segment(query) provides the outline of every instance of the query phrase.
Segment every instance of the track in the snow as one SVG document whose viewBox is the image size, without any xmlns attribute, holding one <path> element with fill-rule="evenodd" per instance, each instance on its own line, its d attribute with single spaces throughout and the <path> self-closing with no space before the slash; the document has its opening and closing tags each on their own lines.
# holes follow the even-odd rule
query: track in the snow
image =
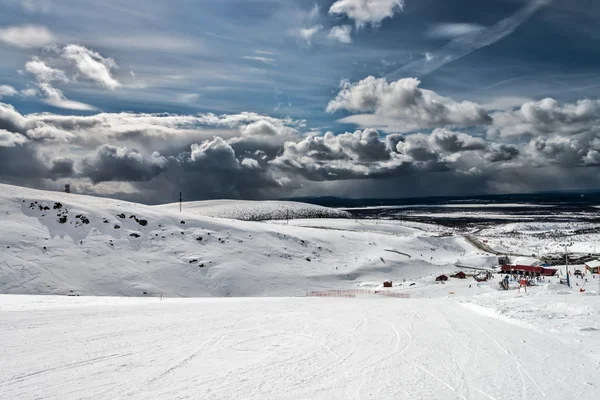
<svg viewBox="0 0 600 400">
<path fill-rule="evenodd" d="M 595 399 L 599 388 L 584 380 L 584 372 L 598 368 L 598 362 L 552 336 L 481 315 L 453 300 L 369 298 L 348 299 L 326 298 L 202 299 L 156 301 L 152 299 L 138 300 L 83 298 L 54 298 L 48 305 L 42 300 L 26 301 L 20 306 L 0 307 L 0 351 L 2 355 L 0 374 L 0 397 L 8 399 L 170 399 L 187 398 L 210 399 L 557 399 Z"/>
</svg>

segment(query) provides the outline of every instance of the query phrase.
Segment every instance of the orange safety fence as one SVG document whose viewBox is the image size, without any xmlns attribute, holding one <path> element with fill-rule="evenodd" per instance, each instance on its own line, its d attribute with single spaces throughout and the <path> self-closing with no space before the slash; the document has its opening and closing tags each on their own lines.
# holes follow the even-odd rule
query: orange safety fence
<svg viewBox="0 0 600 400">
<path fill-rule="evenodd" d="M 363 289 L 353 289 L 349 290 L 338 290 L 316 291 L 310 291 L 306 292 L 306 297 L 333 297 L 354 298 L 358 295 L 378 295 L 397 298 L 410 298 L 410 294 L 406 293 L 402 293 L 390 291 L 381 290 Z"/>
</svg>

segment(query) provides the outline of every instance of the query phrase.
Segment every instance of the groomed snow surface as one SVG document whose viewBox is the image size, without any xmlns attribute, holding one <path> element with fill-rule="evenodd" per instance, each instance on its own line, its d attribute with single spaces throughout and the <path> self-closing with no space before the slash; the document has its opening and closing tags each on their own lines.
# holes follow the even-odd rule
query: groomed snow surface
<svg viewBox="0 0 600 400">
<path fill-rule="evenodd" d="M 600 395 L 600 307 L 599 278 L 573 279 L 573 289 L 557 284 L 558 277 L 525 291 L 497 291 L 497 279 L 479 284 L 470 278 L 435 284 L 435 275 L 455 273 L 454 262 L 472 266 L 491 265 L 495 257 L 480 252 L 460 236 L 428 224 L 342 219 L 313 219 L 270 222 L 246 222 L 205 216 L 188 206 L 181 214 L 176 206 L 153 207 L 113 200 L 41 191 L 0 185 L 0 294 L 0 315 L 0 399 L 535 399 L 597 399 Z M 357 294 L 354 298 L 305 297 L 306 291 L 332 290 L 389 291 L 409 298 Z M 394 288 L 382 289 L 383 280 L 393 280 Z M 238 210 L 248 209 L 243 203 L 233 204 Z"/>
<path fill-rule="evenodd" d="M 246 298 L 168 299 L 100 298 L 3 295 L 0 299 L 2 368 L 0 372 L 0 394 L 7 399 L 278 399 L 596 399 L 600 389 L 598 374 L 600 362 L 598 311 L 598 296 L 589 296 L 588 323 L 576 332 L 549 332 L 519 320 L 513 322 L 493 309 L 485 308 L 470 299 L 400 299 L 379 297 L 351 298 Z M 565 301 L 556 296 L 521 298 L 534 311 L 536 302 L 556 301 L 576 311 L 580 296 Z M 505 299 L 499 298 L 495 307 L 505 305 Z"/>
</svg>

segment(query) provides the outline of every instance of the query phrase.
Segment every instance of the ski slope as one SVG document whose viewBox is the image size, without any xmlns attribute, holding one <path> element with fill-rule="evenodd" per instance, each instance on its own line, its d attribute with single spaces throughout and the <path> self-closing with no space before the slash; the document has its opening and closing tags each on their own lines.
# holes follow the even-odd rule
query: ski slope
<svg viewBox="0 0 600 400">
<path fill-rule="evenodd" d="M 355 229 L 356 222 L 345 219 L 319 219 L 320 227 L 298 226 L 292 220 L 290 225 L 209 217 L 199 214 L 195 208 L 186 206 L 182 212 L 172 206 L 156 207 L 105 198 L 36 190 L 0 184 L 0 293 L 29 294 L 195 297 L 202 296 L 289 296 L 302 295 L 309 290 L 357 288 L 363 282 L 418 280 L 427 281 L 443 272 L 449 273 L 455 270 L 453 264 L 461 257 L 478 251 L 461 237 L 442 237 L 436 232 L 403 226 L 400 222 L 381 225 L 365 224 L 360 231 Z"/>
<path fill-rule="evenodd" d="M 0 375 L 0 392 L 5 399 L 185 399 L 451 399 L 597 399 L 599 392 L 600 340 L 598 334 L 598 313 L 590 316 L 588 330 L 552 333 L 495 315 L 494 311 L 463 299 L 319 298 L 242 298 L 178 299 L 100 298 L 2 295 L 0 299 L 0 349 L 2 356 Z"/>
</svg>

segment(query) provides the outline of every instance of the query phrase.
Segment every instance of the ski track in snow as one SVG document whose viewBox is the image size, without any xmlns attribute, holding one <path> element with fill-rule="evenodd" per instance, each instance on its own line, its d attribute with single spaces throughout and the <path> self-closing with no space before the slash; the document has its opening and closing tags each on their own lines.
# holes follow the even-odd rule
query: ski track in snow
<svg viewBox="0 0 600 400">
<path fill-rule="evenodd" d="M 168 399 L 192 398 L 213 399 L 499 399 L 516 398 L 539 399 L 596 399 L 599 389 L 593 378 L 600 362 L 587 354 L 578 341 L 560 339 L 555 336 L 486 316 L 451 299 L 396 299 L 371 297 L 351 299 L 317 298 L 173 299 L 66 298 L 1 295 L 0 300 L 0 346 L 3 367 L 0 371 L 0 394 L 7 399 Z"/>
</svg>

